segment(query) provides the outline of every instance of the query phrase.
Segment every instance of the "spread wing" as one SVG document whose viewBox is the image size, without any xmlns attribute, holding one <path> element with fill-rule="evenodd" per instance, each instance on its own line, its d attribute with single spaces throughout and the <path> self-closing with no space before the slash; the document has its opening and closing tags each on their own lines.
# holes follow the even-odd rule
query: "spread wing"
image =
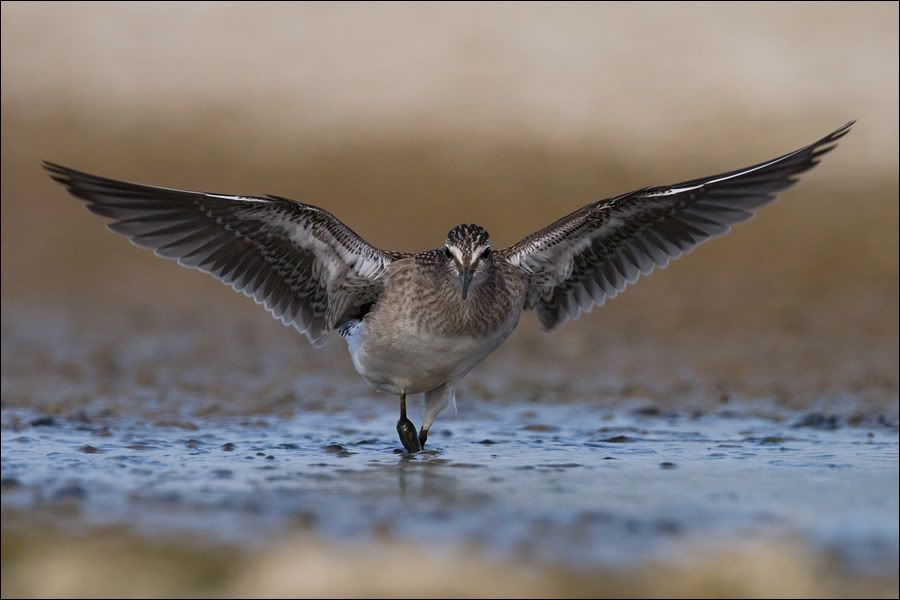
<svg viewBox="0 0 900 600">
<path fill-rule="evenodd" d="M 668 186 L 646 188 L 587 205 L 500 252 L 528 274 L 529 286 L 526 308 L 534 309 L 543 325 L 549 329 L 568 319 L 572 319 L 622 292 L 628 284 L 681 256 L 709 238 L 728 232 L 731 225 L 749 219 L 755 209 L 774 200 L 776 194 L 796 182 L 796 176 L 812 168 L 852 126 L 852 121 L 817 142 L 778 158 L 743 169 Z"/>
<path fill-rule="evenodd" d="M 157 255 L 208 273 L 260 303 L 285 325 L 292 325 L 317 345 L 333 329 L 348 319 L 357 318 L 380 296 L 382 289 L 380 278 L 389 263 L 405 255 L 380 250 L 370 245 L 330 213 L 317 207 L 274 196 L 248 197 L 186 191 L 134 184 L 95 176 L 45 162 L 44 166 L 54 180 L 64 185 L 71 194 L 85 201 L 92 212 L 114 220 L 109 228 L 130 238 L 136 245 L 153 249 Z"/>
</svg>

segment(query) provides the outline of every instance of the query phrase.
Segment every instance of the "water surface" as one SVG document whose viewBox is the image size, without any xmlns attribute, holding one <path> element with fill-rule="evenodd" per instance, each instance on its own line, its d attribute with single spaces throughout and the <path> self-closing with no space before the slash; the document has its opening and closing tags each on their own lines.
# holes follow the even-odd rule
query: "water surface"
<svg viewBox="0 0 900 600">
<path fill-rule="evenodd" d="M 783 412 L 760 419 L 731 410 L 705 416 L 614 410 L 598 404 L 481 403 L 437 424 L 425 452 L 412 456 L 402 453 L 393 434 L 395 417 L 385 404 L 362 399 L 283 419 L 275 417 L 158 420 L 154 423 L 119 415 L 47 417 L 26 409 L 3 409 L 2 447 L 3 506 L 53 514 L 59 505 L 76 506 L 80 524 L 128 523 L 150 536 L 188 531 L 243 544 L 261 543 L 290 528 L 305 528 L 335 540 L 366 541 L 388 537 L 442 547 L 474 544 L 500 557 L 522 557 L 569 564 L 620 566 L 677 551 L 683 541 L 737 538 L 762 534 L 790 535 L 844 560 L 855 569 L 883 574 L 896 572 L 898 556 L 898 436 L 896 424 L 878 421 L 851 427 L 832 416 Z"/>
</svg>

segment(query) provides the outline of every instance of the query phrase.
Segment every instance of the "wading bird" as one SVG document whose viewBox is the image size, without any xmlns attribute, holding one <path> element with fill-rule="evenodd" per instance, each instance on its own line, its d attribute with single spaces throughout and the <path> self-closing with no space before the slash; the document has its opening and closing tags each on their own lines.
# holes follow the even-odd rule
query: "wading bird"
<svg viewBox="0 0 900 600">
<path fill-rule="evenodd" d="M 488 232 L 478 225 L 459 225 L 450 230 L 442 246 L 416 254 L 386 251 L 373 247 L 325 209 L 275 196 L 243 196 L 187 191 L 135 184 L 91 175 L 51 163 L 43 163 L 51 176 L 95 213 L 114 221 L 107 227 L 181 265 L 204 271 L 260 303 L 285 325 L 291 325 L 318 345 L 334 330 L 345 338 L 355 369 L 374 387 L 400 396 L 399 438 L 409 453 L 421 450 L 435 419 L 454 399 L 454 388 L 467 373 L 505 341 L 514 330 L 523 311 L 532 310 L 547 330 L 618 295 L 627 285 L 746 219 L 818 162 L 853 125 L 853 121 L 809 146 L 751 167 L 667 186 L 650 187 L 591 203 L 505 249 L 493 250 Z M 425 418 L 418 433 L 406 414 L 406 394 L 425 393 Z"/>
</svg>

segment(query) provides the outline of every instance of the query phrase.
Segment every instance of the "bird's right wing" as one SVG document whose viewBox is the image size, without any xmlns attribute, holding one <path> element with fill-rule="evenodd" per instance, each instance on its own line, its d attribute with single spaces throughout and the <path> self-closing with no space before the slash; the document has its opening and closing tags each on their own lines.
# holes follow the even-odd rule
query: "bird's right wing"
<svg viewBox="0 0 900 600">
<path fill-rule="evenodd" d="M 157 255 L 210 274 L 260 303 L 285 325 L 292 325 L 316 344 L 345 319 L 359 317 L 356 313 L 379 298 L 382 291 L 381 277 L 389 264 L 405 255 L 380 250 L 370 245 L 334 216 L 321 208 L 278 197 L 249 197 L 185 191 L 136 184 L 99 177 L 45 162 L 45 166 L 52 178 L 66 187 L 71 194 L 85 201 L 92 212 L 114 220 L 108 228 L 129 237 L 137 245 L 153 249 Z"/>
</svg>

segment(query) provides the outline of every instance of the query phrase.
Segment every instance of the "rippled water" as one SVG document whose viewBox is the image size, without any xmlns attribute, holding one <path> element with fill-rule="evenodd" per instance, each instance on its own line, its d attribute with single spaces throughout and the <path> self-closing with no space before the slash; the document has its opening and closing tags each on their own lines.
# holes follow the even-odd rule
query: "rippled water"
<svg viewBox="0 0 900 600">
<path fill-rule="evenodd" d="M 898 558 L 898 431 L 895 423 L 874 421 L 851 427 L 834 417 L 783 411 L 763 419 L 727 412 L 704 416 L 610 409 L 599 404 L 481 403 L 438 422 L 425 452 L 412 456 L 401 453 L 394 432 L 395 416 L 386 403 L 361 401 L 289 417 L 230 417 L 149 422 L 118 414 L 61 419 L 18 408 L 3 409 L 2 454 L 3 506 L 36 511 L 73 505 L 86 523 L 129 523 L 148 533 L 192 531 L 244 543 L 262 541 L 289 528 L 309 528 L 336 540 L 364 540 L 383 536 L 440 544 L 474 543 L 496 554 L 578 564 L 618 565 L 673 551 L 679 541 L 767 533 L 792 534 L 867 571 L 894 573 Z"/>
</svg>

